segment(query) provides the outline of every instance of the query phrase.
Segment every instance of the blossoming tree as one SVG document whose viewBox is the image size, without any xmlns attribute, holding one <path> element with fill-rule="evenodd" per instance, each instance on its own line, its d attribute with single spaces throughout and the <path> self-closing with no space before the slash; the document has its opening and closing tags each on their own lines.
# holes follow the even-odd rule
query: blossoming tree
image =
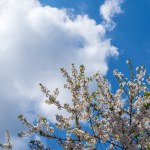
<svg viewBox="0 0 150 150">
<path fill-rule="evenodd" d="M 23 115 L 19 115 L 18 118 L 23 124 L 29 128 L 29 130 L 18 133 L 19 137 L 27 136 L 33 134 L 37 134 L 50 140 L 56 140 L 59 145 L 62 149 L 69 150 L 86 150 L 102 149 L 100 144 L 104 143 L 108 150 L 118 149 L 127 150 L 150 150 L 150 92 L 148 87 L 150 84 L 150 76 L 146 77 L 146 71 L 144 66 L 137 67 L 134 72 L 132 66 L 130 59 L 126 63 L 128 64 L 130 72 L 129 78 L 126 78 L 122 73 L 117 70 L 114 70 L 114 74 L 118 82 L 119 88 L 115 93 L 112 93 L 108 81 L 100 73 L 96 73 L 90 77 L 86 77 L 85 72 L 85 67 L 81 65 L 78 71 L 73 63 L 72 68 L 72 72 L 71 76 L 64 68 L 60 69 L 63 75 L 66 80 L 64 87 L 70 91 L 71 95 L 72 104 L 62 104 L 57 98 L 59 92 L 57 88 L 52 94 L 44 85 L 40 84 L 41 89 L 44 94 L 46 98 L 45 102 L 49 105 L 56 105 L 59 110 L 65 109 L 68 112 L 69 116 L 65 117 L 62 115 L 56 114 L 56 121 L 55 128 L 43 117 L 39 115 L 37 117 L 37 124 L 33 124 L 28 121 Z M 30 149 L 41 150 L 51 150 L 51 145 L 46 148 L 40 141 L 36 140 L 31 140 L 30 145 Z M 6 139 L 9 139 L 5 145 L 3 144 L 0 145 L 2 148 L 11 149 L 12 145 L 10 141 L 9 135 L 7 131 Z M 55 131 L 57 129 L 65 131 L 65 136 L 62 137 L 57 135 Z M 95 82 L 96 89 L 93 93 L 89 89 L 91 82 Z"/>
</svg>

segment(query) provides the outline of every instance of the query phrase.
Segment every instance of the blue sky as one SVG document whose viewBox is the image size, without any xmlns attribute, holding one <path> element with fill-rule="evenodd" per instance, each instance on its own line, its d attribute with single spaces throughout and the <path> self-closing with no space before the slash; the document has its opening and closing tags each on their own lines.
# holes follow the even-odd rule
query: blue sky
<svg viewBox="0 0 150 150">
<path fill-rule="evenodd" d="M 113 43 L 118 47 L 119 47 L 120 56 L 117 61 L 120 61 L 124 56 L 124 60 L 125 60 L 129 57 L 133 59 L 134 63 L 138 62 L 142 64 L 148 64 L 150 63 L 148 59 L 149 59 L 148 55 L 150 47 L 150 32 L 149 28 L 150 24 L 150 9 L 149 11 L 150 6 L 150 2 L 145 0 L 143 1 L 138 1 L 134 0 L 130 1 L 126 0 L 123 4 L 122 7 L 123 13 L 114 18 L 115 21 L 117 25 L 115 29 L 111 32 L 110 31 L 109 35 L 112 39 Z M 99 14 L 99 6 L 104 1 L 100 0 L 95 0 L 94 2 L 90 0 L 76 0 L 70 1 L 64 0 L 58 1 L 60 0 L 42 0 L 40 1 L 44 4 L 48 4 L 55 7 L 62 8 L 73 8 L 76 13 L 78 14 L 83 13 L 87 14 L 98 23 L 102 20 L 100 15 Z M 142 59 L 139 61 L 139 57 Z"/>
<path fill-rule="evenodd" d="M 119 47 L 120 53 L 120 57 L 119 55 L 118 59 L 115 64 L 116 64 L 117 68 L 121 68 L 120 69 L 125 67 L 124 62 L 127 58 L 131 58 L 135 66 L 139 65 L 143 65 L 147 66 L 148 71 L 149 70 L 150 60 L 149 62 L 150 37 L 150 32 L 149 28 L 150 24 L 150 12 L 149 8 L 150 6 L 150 2 L 148 1 L 138 1 L 132 0 L 134 1 L 130 1 L 126 0 L 122 8 L 124 13 L 115 18 L 116 24 L 117 22 L 117 27 L 111 32 L 112 40 L 113 38 L 113 43 Z"/>
<path fill-rule="evenodd" d="M 87 67 L 87 74 L 90 74 L 96 71 L 99 71 L 106 75 L 112 85 L 113 90 L 117 89 L 115 78 L 112 76 L 113 70 L 117 68 L 124 73 L 129 72 L 125 61 L 129 58 L 131 58 L 134 66 L 145 65 L 149 73 L 150 58 L 149 54 L 150 54 L 150 2 L 146 0 L 139 1 L 135 0 L 125 0 L 122 4 L 121 0 L 39 0 L 22 0 L 21 2 L 17 0 L 1 0 L 0 5 L 0 90 L 0 120 L 2 120 L 0 131 L 0 140 L 2 142 L 5 129 L 9 129 L 16 144 L 16 149 L 20 149 L 24 143 L 16 140 L 17 134 L 23 127 L 19 123 L 17 120 L 17 115 L 21 113 L 25 114 L 32 122 L 36 115 L 36 113 L 47 115 L 52 114 L 48 119 L 54 122 L 54 112 L 59 113 L 54 106 L 46 106 L 39 88 L 37 84 L 41 82 L 52 90 L 59 86 L 61 93 L 59 98 L 67 100 L 62 102 L 68 102 L 68 95 L 63 88 L 64 81 L 59 72 L 59 68 L 62 67 L 70 68 L 70 63 L 75 62 L 77 66 L 84 63 Z M 105 4 L 105 11 L 101 12 L 100 9 L 106 2 L 112 2 L 117 5 L 107 7 Z M 112 24 L 116 26 L 113 28 Z"/>
<path fill-rule="evenodd" d="M 115 23 L 116 21 L 116 26 L 114 30 L 110 32 L 108 32 L 108 36 L 111 37 L 112 43 L 119 48 L 119 55 L 118 59 L 110 58 L 108 65 L 109 65 L 108 76 L 111 80 L 113 70 L 116 68 L 120 69 L 120 71 L 124 71 L 127 72 L 128 70 L 126 64 L 125 66 L 125 61 L 129 58 L 131 58 L 135 67 L 139 65 L 144 65 L 147 67 L 147 71 L 149 71 L 148 66 L 149 68 L 150 62 L 150 28 L 149 30 L 150 24 L 150 9 L 149 11 L 150 6 L 150 2 L 146 0 L 142 1 L 138 1 L 134 0 L 130 1 L 129 0 L 125 0 L 123 4 L 122 5 L 122 13 L 114 18 Z M 71 1 L 65 0 L 41 0 L 42 3 L 48 5 L 60 8 L 73 8 L 75 12 L 75 13 L 79 14 L 83 13 L 84 14 L 88 14 L 90 18 L 94 19 L 97 23 L 99 23 L 103 20 L 99 14 L 99 6 L 105 1 L 101 0 L 95 0 L 94 2 L 90 0 L 75 0 Z"/>
</svg>

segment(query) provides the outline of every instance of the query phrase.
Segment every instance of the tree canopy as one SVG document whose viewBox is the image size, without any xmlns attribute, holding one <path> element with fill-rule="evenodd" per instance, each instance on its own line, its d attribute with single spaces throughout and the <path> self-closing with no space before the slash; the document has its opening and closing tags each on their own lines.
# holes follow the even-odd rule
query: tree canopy
<svg viewBox="0 0 150 150">
<path fill-rule="evenodd" d="M 118 85 L 118 89 L 114 94 L 107 79 L 102 75 L 98 72 L 92 75 L 87 77 L 85 74 L 85 68 L 83 64 L 77 70 L 74 64 L 72 63 L 71 74 L 65 69 L 61 67 L 61 71 L 66 81 L 64 88 L 70 91 L 71 95 L 71 99 L 72 103 L 70 104 L 67 103 L 63 104 L 58 99 L 59 91 L 60 90 L 56 89 L 52 92 L 46 87 L 42 84 L 39 84 L 42 92 L 45 94 L 45 102 L 49 105 L 56 105 L 59 110 L 65 109 L 68 113 L 68 117 L 63 116 L 63 114 L 56 114 L 56 121 L 54 125 L 48 121 L 45 117 L 38 115 L 37 117 L 36 124 L 33 124 L 28 121 L 24 115 L 19 115 L 18 118 L 29 130 L 20 132 L 18 135 L 20 137 L 28 136 L 34 134 L 44 137 L 50 141 L 54 139 L 61 148 L 67 150 L 90 150 L 101 149 L 102 144 L 105 144 L 107 150 L 119 149 L 126 150 L 150 150 L 150 92 L 149 88 L 150 82 L 150 77 L 146 75 L 146 70 L 144 66 L 138 66 L 134 71 L 131 61 L 127 60 L 127 64 L 129 68 L 130 75 L 127 77 L 116 69 L 113 73 L 117 80 Z M 29 144 L 31 150 L 48 150 L 52 149 L 51 144 L 47 147 L 38 140 L 34 140 L 32 139 Z M 10 136 L 8 131 L 6 131 L 6 144 L 1 144 L 0 147 L 7 149 L 12 149 L 13 145 L 11 142 Z M 57 134 L 56 130 L 59 131 L 61 130 L 66 134 L 62 136 Z M 90 90 L 91 83 L 94 83 L 94 91 Z"/>
</svg>

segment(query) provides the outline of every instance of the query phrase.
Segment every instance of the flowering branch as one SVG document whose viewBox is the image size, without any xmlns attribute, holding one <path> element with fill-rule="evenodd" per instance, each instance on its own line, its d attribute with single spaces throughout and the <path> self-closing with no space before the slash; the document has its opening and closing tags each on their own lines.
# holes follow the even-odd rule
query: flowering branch
<svg viewBox="0 0 150 150">
<path fill-rule="evenodd" d="M 0 144 L 0 147 L 3 149 L 8 150 L 12 150 L 13 146 L 11 142 L 11 138 L 9 133 L 6 129 L 5 135 L 5 139 L 6 143 L 4 144 Z"/>
<path fill-rule="evenodd" d="M 69 113 L 69 117 L 64 117 L 63 114 L 56 114 L 56 120 L 55 124 L 57 129 L 65 131 L 65 136 L 61 137 L 56 135 L 56 132 L 52 125 L 43 117 L 39 115 L 38 116 L 36 125 L 30 123 L 22 114 L 18 118 L 23 124 L 29 128 L 29 130 L 18 133 L 19 137 L 27 136 L 35 133 L 50 140 L 56 140 L 61 147 L 66 150 L 70 150 L 71 149 L 76 150 L 80 149 L 83 150 L 87 149 L 92 150 L 97 149 L 98 145 L 104 143 L 109 150 L 117 149 L 128 150 L 148 150 L 150 145 L 150 92 L 148 87 L 150 84 L 150 76 L 145 79 L 146 71 L 143 65 L 136 68 L 136 71 L 134 71 L 130 59 L 126 62 L 129 66 L 130 71 L 130 75 L 129 79 L 125 77 L 122 73 L 117 70 L 114 70 L 114 74 L 118 82 L 119 88 L 115 93 L 112 93 L 109 83 L 106 78 L 102 76 L 99 72 L 89 77 L 85 76 L 85 68 L 82 64 L 78 70 L 72 63 L 71 76 L 65 68 L 61 68 L 61 72 L 66 80 L 66 85 L 65 83 L 64 88 L 70 90 L 71 96 L 72 104 L 62 104 L 58 99 L 59 92 L 57 88 L 52 94 L 45 86 L 40 83 L 40 87 L 46 98 L 45 102 L 49 105 L 56 105 L 58 109 L 65 109 Z M 89 89 L 92 82 L 96 90 L 92 91 Z M 40 145 L 40 142 L 36 141 L 32 143 L 35 147 L 36 146 Z"/>
</svg>

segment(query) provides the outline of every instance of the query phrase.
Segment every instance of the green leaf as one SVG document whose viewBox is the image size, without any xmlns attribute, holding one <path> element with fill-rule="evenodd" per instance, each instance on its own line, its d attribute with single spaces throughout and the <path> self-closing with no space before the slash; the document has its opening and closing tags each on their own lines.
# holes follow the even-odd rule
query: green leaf
<svg viewBox="0 0 150 150">
<path fill-rule="evenodd" d="M 144 103 L 144 107 L 147 109 L 149 109 L 150 105 L 150 103 L 146 103 L 145 105 Z"/>
<path fill-rule="evenodd" d="M 150 146 L 148 146 L 146 150 L 150 150 Z"/>
<path fill-rule="evenodd" d="M 145 97 L 149 97 L 150 96 L 150 92 L 145 92 L 144 95 Z"/>
</svg>

